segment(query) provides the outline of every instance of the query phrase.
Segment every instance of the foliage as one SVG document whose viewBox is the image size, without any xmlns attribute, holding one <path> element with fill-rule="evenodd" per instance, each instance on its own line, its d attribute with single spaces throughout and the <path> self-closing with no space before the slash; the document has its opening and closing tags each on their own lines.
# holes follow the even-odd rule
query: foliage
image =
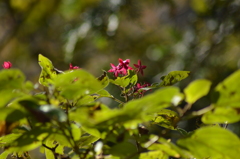
<svg viewBox="0 0 240 159">
<path fill-rule="evenodd" d="M 21 71 L 17 69 L 6 68 L 0 71 L 0 94 L 5 98 L 1 98 L 0 133 L 0 146 L 5 151 L 0 155 L 0 159 L 4 159 L 10 154 L 16 158 L 31 158 L 28 152 L 39 147 L 41 152 L 45 154 L 47 159 L 72 158 L 86 159 L 97 158 L 128 159 L 140 158 L 138 159 L 154 158 L 165 159 L 169 157 L 182 158 L 219 158 L 234 159 L 240 151 L 240 141 L 237 135 L 227 129 L 227 124 L 239 121 L 239 107 L 240 103 L 238 90 L 240 74 L 238 70 L 213 88 L 212 103 L 201 110 L 189 113 L 186 112 L 198 100 L 209 93 L 211 84 L 209 80 L 201 79 L 191 82 L 182 92 L 177 86 L 171 86 L 189 76 L 189 71 L 174 71 L 163 77 L 159 83 L 141 85 L 138 78 L 139 68 L 142 76 L 145 68 L 135 64 L 135 70 L 129 66 L 130 60 L 120 60 L 118 65 L 108 71 L 114 74 L 113 76 L 105 71 L 100 77 L 96 78 L 87 71 L 71 64 L 69 70 L 60 71 L 53 66 L 51 60 L 39 54 L 39 64 L 42 69 L 39 79 L 40 86 L 27 81 Z M 179 123 L 196 116 L 202 116 L 202 125 L 195 131 L 189 132 L 179 127 Z M 121 90 L 120 100 L 109 93 L 107 86 L 111 83 Z M 117 108 L 103 103 L 102 98 L 110 98 L 118 103 Z"/>
</svg>

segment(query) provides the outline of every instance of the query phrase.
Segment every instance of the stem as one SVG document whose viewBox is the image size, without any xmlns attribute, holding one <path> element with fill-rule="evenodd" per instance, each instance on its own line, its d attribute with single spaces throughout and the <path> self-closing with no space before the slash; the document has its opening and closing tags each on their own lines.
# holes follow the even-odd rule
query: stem
<svg viewBox="0 0 240 159">
<path fill-rule="evenodd" d="M 149 140 L 145 145 L 145 148 L 148 148 L 149 147 L 157 141 L 158 141 L 159 137 L 155 136 L 157 137 L 155 137 L 151 139 L 150 138 L 150 142 Z M 125 158 L 125 159 L 129 159 L 141 153 L 142 152 L 144 151 L 142 150 L 139 151 L 134 153 Z M 146 146 L 146 144 L 147 144 L 147 145 Z"/>
<path fill-rule="evenodd" d="M 180 116 L 183 116 L 190 108 L 191 110 L 192 104 L 187 104 L 182 110 Z"/>
<path fill-rule="evenodd" d="M 124 86 L 123 90 L 124 94 L 125 102 L 128 102 L 128 95 L 126 93 L 126 88 Z"/>
<path fill-rule="evenodd" d="M 125 104 L 125 103 L 116 98 L 112 96 L 110 97 L 108 98 L 110 98 L 117 102 L 121 104 Z"/>
<path fill-rule="evenodd" d="M 227 121 L 223 128 L 226 129 L 227 129 L 228 124 Z"/>
<path fill-rule="evenodd" d="M 44 144 L 41 145 L 46 148 L 52 152 L 54 156 L 55 159 L 58 159 L 57 155 L 58 155 L 55 151 L 58 146 L 60 145 L 58 144 L 56 144 L 56 146 L 52 148 L 51 148 Z"/>
<path fill-rule="evenodd" d="M 213 109 L 215 108 L 211 105 L 209 106 L 204 108 L 198 111 L 194 111 L 188 116 L 184 117 L 184 119 L 188 119 L 194 117 L 195 116 L 199 116 L 205 114 L 207 112 L 212 110 Z"/>
</svg>

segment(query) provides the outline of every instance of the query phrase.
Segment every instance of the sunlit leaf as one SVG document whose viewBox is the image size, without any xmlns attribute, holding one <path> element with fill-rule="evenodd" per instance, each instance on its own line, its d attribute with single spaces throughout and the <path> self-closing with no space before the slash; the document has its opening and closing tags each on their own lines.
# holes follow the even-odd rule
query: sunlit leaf
<svg viewBox="0 0 240 159">
<path fill-rule="evenodd" d="M 239 112 L 236 109 L 229 107 L 226 108 L 218 107 L 216 108 L 212 111 L 210 111 L 204 114 L 202 118 L 203 123 L 208 124 L 225 123 L 232 123 L 240 121 L 240 116 Z"/>
<path fill-rule="evenodd" d="M 173 71 L 168 74 L 169 75 L 163 76 L 161 78 L 162 82 L 158 85 L 161 86 L 167 86 L 172 85 L 188 77 L 190 73 L 190 71 Z"/>
<path fill-rule="evenodd" d="M 20 134 L 13 133 L 0 137 L 0 147 L 8 146 L 9 145 L 14 141 L 22 135 Z"/>
<path fill-rule="evenodd" d="M 101 135 L 101 134 L 98 129 L 86 127 L 84 126 L 80 127 L 85 131 L 91 135 L 96 136 L 94 137 L 99 137 L 100 139 Z"/>
<path fill-rule="evenodd" d="M 102 85 L 100 81 L 99 81 L 92 75 L 86 71 L 82 69 L 78 70 L 76 70 L 68 72 L 58 75 L 58 77 L 54 82 L 55 86 L 61 91 L 60 94 L 64 97 L 68 99 L 76 99 L 84 95 L 87 95 L 95 93 L 99 91 L 105 87 L 105 85 Z"/>
<path fill-rule="evenodd" d="M 86 146 L 90 146 L 88 145 L 91 144 L 95 142 L 100 138 L 92 135 L 88 135 L 86 136 L 81 137 L 81 139 L 77 142 L 80 147 Z"/>
<path fill-rule="evenodd" d="M 52 151 L 47 148 L 45 148 L 45 153 L 46 159 L 55 159 L 55 157 Z M 47 147 L 52 148 L 54 145 L 52 141 L 48 140 L 46 142 L 46 146 L 49 146 Z"/>
<path fill-rule="evenodd" d="M 125 77 L 117 77 L 117 79 L 113 80 L 114 79 L 110 79 L 110 82 L 114 84 L 123 88 L 127 87 L 130 83 L 131 80 L 129 78 Z"/>
<path fill-rule="evenodd" d="M 173 100 L 176 97 L 183 98 L 182 94 L 180 92 L 179 88 L 175 87 L 165 87 L 167 88 L 160 89 L 153 93 L 145 96 L 142 98 L 130 101 L 124 105 L 124 109 L 125 111 L 134 112 L 139 112 L 143 111 L 149 113 L 155 113 L 159 111 L 164 108 L 166 108 L 170 106 L 172 106 Z"/>
<path fill-rule="evenodd" d="M 121 77 L 117 77 L 117 79 L 113 80 L 114 79 L 110 79 L 110 82 L 114 84 L 123 88 L 127 87 L 129 84 L 134 85 L 137 83 L 138 79 L 137 75 L 132 71 L 130 70 L 128 70 L 128 74 L 125 76 Z"/>
<path fill-rule="evenodd" d="M 71 129 L 74 141 L 75 140 L 76 141 L 80 139 L 81 135 L 81 129 L 75 124 L 71 124 Z"/>
<path fill-rule="evenodd" d="M 56 141 L 61 145 L 67 147 L 71 147 L 71 143 L 69 142 L 71 142 L 69 138 L 66 137 L 68 136 L 66 136 L 61 132 L 53 132 L 55 133 L 51 133 L 51 134 L 48 139 L 48 140 L 52 141 Z"/>
<path fill-rule="evenodd" d="M 40 54 L 39 53 L 38 60 L 39 64 L 42 70 L 41 69 L 41 73 L 39 79 L 39 83 L 43 85 L 44 86 L 49 86 L 49 84 L 52 84 L 54 79 L 57 77 L 57 73 L 53 66 L 51 61 L 47 58 Z"/>
<path fill-rule="evenodd" d="M 155 150 L 157 151 L 152 151 L 141 153 L 139 159 L 167 159 L 170 157 L 164 153 L 160 150 Z"/>
<path fill-rule="evenodd" d="M 240 151 L 240 141 L 238 137 L 234 134 L 228 130 L 218 127 L 208 126 L 210 127 L 203 127 L 195 131 L 190 137 L 178 140 L 177 144 L 187 149 L 193 154 L 195 158 L 216 158 L 233 159 L 237 157 Z"/>
<path fill-rule="evenodd" d="M 154 124 L 156 124 L 163 127 L 174 130 L 176 129 L 176 125 L 179 120 L 179 117 L 177 113 L 173 111 L 166 109 L 162 109 L 162 111 L 161 109 L 153 119 L 152 122 Z"/>
<path fill-rule="evenodd" d="M 189 84 L 184 90 L 184 92 L 186 96 L 186 101 L 191 104 L 195 103 L 198 99 L 208 94 L 209 90 L 210 90 L 211 82 L 208 80 L 202 79 L 198 79 L 200 80 L 197 80 Z"/>
<path fill-rule="evenodd" d="M 218 107 L 240 107 L 240 80 L 239 82 L 240 76 L 240 69 L 232 74 L 223 81 L 216 86 L 213 98 L 214 102 L 214 105 Z"/>
<path fill-rule="evenodd" d="M 153 149 L 157 150 L 160 149 L 164 152 L 170 156 L 177 158 L 191 158 L 193 157 L 192 154 L 185 150 L 179 147 L 172 142 L 169 142 L 172 140 L 167 140 L 163 138 L 160 138 L 158 141 L 159 144 L 153 144 L 153 148 L 152 146 L 149 148 L 150 150 Z"/>
<path fill-rule="evenodd" d="M 0 159 L 6 159 L 9 154 L 10 154 L 12 153 L 6 150 L 0 154 Z"/>
</svg>

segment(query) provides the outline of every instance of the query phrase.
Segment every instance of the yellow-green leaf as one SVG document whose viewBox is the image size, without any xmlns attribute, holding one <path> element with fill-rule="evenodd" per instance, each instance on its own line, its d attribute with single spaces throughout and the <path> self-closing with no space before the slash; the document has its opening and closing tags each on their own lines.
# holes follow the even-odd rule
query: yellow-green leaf
<svg viewBox="0 0 240 159">
<path fill-rule="evenodd" d="M 203 79 L 198 79 L 200 80 L 196 80 L 188 85 L 184 90 L 184 92 L 186 96 L 186 101 L 191 104 L 195 103 L 198 99 L 208 94 L 209 90 L 210 90 L 211 82 L 209 80 Z"/>
<path fill-rule="evenodd" d="M 44 86 L 48 86 L 48 85 L 53 83 L 53 79 L 55 79 L 57 75 L 57 71 L 55 70 L 53 65 L 51 61 L 47 58 L 40 54 L 39 53 L 38 61 L 41 68 L 42 69 L 41 72 L 39 79 L 39 83 L 43 85 Z"/>
</svg>

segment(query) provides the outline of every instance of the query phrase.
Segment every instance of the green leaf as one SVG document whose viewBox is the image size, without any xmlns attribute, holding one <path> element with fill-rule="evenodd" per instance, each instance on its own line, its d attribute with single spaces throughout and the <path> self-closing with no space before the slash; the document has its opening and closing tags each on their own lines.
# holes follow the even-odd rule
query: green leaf
<svg viewBox="0 0 240 159">
<path fill-rule="evenodd" d="M 26 113 L 23 112 L 17 109 L 10 107 L 6 107 L 4 108 L 0 108 L 1 115 L 0 116 L 0 121 L 2 121 L 13 122 L 18 121 L 26 116 Z"/>
<path fill-rule="evenodd" d="M 45 149 L 45 153 L 46 159 L 55 159 L 55 156 L 53 155 L 52 151 L 46 148 Z"/>
<path fill-rule="evenodd" d="M 42 70 L 41 69 L 41 73 L 39 79 L 39 83 L 44 86 L 49 86 L 49 84 L 52 84 L 54 79 L 57 77 L 57 73 L 53 66 L 51 61 L 47 58 L 40 54 L 39 53 L 38 60 L 39 64 Z"/>
<path fill-rule="evenodd" d="M 137 148 L 135 144 L 134 146 L 134 144 L 127 141 L 114 145 L 114 146 L 109 150 L 111 154 L 115 156 L 119 156 L 124 158 L 132 154 L 137 152 Z"/>
<path fill-rule="evenodd" d="M 0 71 L 0 90 L 4 90 L 11 89 L 11 90 L 16 89 L 21 89 L 23 88 L 24 80 L 25 82 L 25 77 L 21 71 L 17 69 L 10 69 L 8 70 L 4 69 Z"/>
<path fill-rule="evenodd" d="M 128 76 L 127 76 L 130 80 L 131 85 L 135 85 L 138 81 L 138 77 L 136 73 L 134 71 L 130 70 L 128 70 Z"/>
<path fill-rule="evenodd" d="M 4 90 L 0 91 L 0 98 L 1 96 L 0 101 L 0 108 L 2 107 L 6 107 L 7 105 L 8 104 L 14 99 L 21 96 L 22 95 L 18 92 L 14 91 L 11 89 L 6 89 L 8 90 Z"/>
<path fill-rule="evenodd" d="M 109 83 L 109 76 L 108 78 L 107 73 L 105 70 L 104 72 L 101 76 L 96 79 L 100 81 L 100 82 L 103 86 L 103 88 L 107 87 Z"/>
<path fill-rule="evenodd" d="M 130 84 L 135 85 L 137 83 L 138 79 L 138 77 L 133 71 L 129 70 L 128 71 L 128 75 L 121 77 L 117 77 L 117 79 L 113 80 L 114 79 L 110 79 L 110 82 L 114 84 L 123 88 L 125 88 Z"/>
<path fill-rule="evenodd" d="M 81 137 L 81 139 L 77 142 L 80 148 L 81 147 L 88 146 L 93 143 L 97 141 L 97 140 L 100 138 L 92 135 L 89 135 Z"/>
<path fill-rule="evenodd" d="M 181 128 L 177 128 L 177 131 L 183 135 L 183 136 L 187 136 L 188 134 L 189 133 L 185 130 Z"/>
<path fill-rule="evenodd" d="M 80 127 L 89 134 L 94 136 L 97 137 L 101 138 L 101 134 L 98 129 L 86 127 L 84 126 Z"/>
<path fill-rule="evenodd" d="M 51 133 L 51 134 L 48 138 L 48 140 L 52 141 L 56 141 L 61 145 L 67 147 L 71 147 L 70 139 L 68 138 L 63 134 L 61 133 L 63 132 L 53 132 L 55 133 Z"/>
<path fill-rule="evenodd" d="M 98 91 L 96 94 L 97 95 L 100 97 L 112 97 L 112 96 L 108 91 L 103 89 L 103 90 Z"/>
<path fill-rule="evenodd" d="M 70 120 L 76 121 L 85 127 L 94 128 L 98 128 L 105 129 L 117 123 L 119 124 L 123 124 L 128 127 L 133 127 L 140 123 L 144 121 L 149 121 L 152 116 L 149 116 L 155 114 L 164 108 L 166 108 L 172 105 L 172 100 L 176 97 L 182 98 L 182 95 L 177 87 L 166 87 L 155 92 L 140 99 L 134 100 L 127 103 L 123 106 L 123 109 L 110 109 L 105 106 L 101 103 L 96 109 L 93 107 L 80 107 L 73 111 L 69 112 L 69 116 Z"/>
<path fill-rule="evenodd" d="M 240 70 L 238 70 L 225 79 L 225 80 L 217 85 L 215 89 L 214 96 L 213 94 L 214 105 L 218 107 L 233 107 L 240 108 L 240 79 Z"/>
<path fill-rule="evenodd" d="M 62 145 L 58 145 L 56 149 L 56 153 L 63 155 L 64 153 L 64 146 Z"/>
<path fill-rule="evenodd" d="M 81 129 L 75 124 L 71 124 L 71 129 L 74 141 L 76 141 L 80 139 L 81 135 Z"/>
<path fill-rule="evenodd" d="M 168 74 L 169 75 L 163 76 L 161 78 L 162 82 L 158 85 L 161 86 L 169 86 L 174 84 L 188 77 L 190 73 L 190 71 L 173 71 Z"/>
<path fill-rule="evenodd" d="M 114 84 L 123 88 L 127 87 L 129 85 L 131 80 L 125 76 L 123 77 L 117 77 L 117 79 L 113 80 L 114 79 L 110 79 L 110 82 Z"/>
<path fill-rule="evenodd" d="M 20 134 L 13 133 L 0 137 L 0 147 L 8 146 L 9 145 L 14 141 L 22 135 Z"/>
<path fill-rule="evenodd" d="M 12 153 L 6 150 L 0 154 L 0 159 L 7 159 L 7 156 Z"/>
<path fill-rule="evenodd" d="M 211 158 L 216 159 L 221 158 L 228 159 L 232 159 L 237 158 L 235 157 L 239 155 L 240 149 L 240 141 L 238 137 L 234 134 L 228 130 L 218 127 L 208 126 L 210 127 L 203 127 L 195 131 L 190 137 L 183 139 L 177 140 L 177 144 L 187 149 L 193 154 L 195 158 Z"/>
<path fill-rule="evenodd" d="M 186 101 L 191 104 L 195 103 L 197 100 L 206 95 L 207 95 L 210 89 L 211 83 L 209 80 L 201 79 L 197 80 L 196 80 L 188 85 L 184 90 L 184 92 L 186 96 Z"/>
<path fill-rule="evenodd" d="M 202 120 L 203 123 L 208 124 L 225 123 L 234 123 L 240 121 L 240 116 L 237 110 L 230 107 L 225 108 L 221 107 L 218 107 L 213 110 L 215 111 L 209 111 L 203 115 Z"/>
<path fill-rule="evenodd" d="M 76 104 L 74 105 L 78 106 L 87 105 L 93 103 L 94 103 L 95 100 L 99 98 L 99 96 L 95 94 L 91 95 L 87 95 L 82 97 L 78 99 L 77 100 Z"/>
<path fill-rule="evenodd" d="M 163 109 L 159 111 L 152 121 L 152 124 L 156 124 L 163 127 L 174 130 L 176 129 L 177 122 L 179 121 L 179 118 L 177 113 L 171 110 L 165 109 Z"/>
<path fill-rule="evenodd" d="M 4 107 L 11 102 L 16 98 L 21 96 L 23 95 L 22 91 L 23 91 L 25 86 L 26 86 L 24 82 L 25 81 L 25 77 L 21 71 L 17 69 L 11 69 L 7 70 L 5 69 L 0 71 L 0 107 Z"/>
<path fill-rule="evenodd" d="M 98 127 L 102 127 L 106 128 L 111 125 L 112 125 L 117 122 L 121 122 L 127 120 L 129 120 L 129 118 L 125 117 L 124 119 L 124 115 L 122 110 L 113 109 L 115 110 L 107 109 L 103 109 L 102 111 L 102 106 L 99 106 L 98 110 L 93 110 L 92 107 L 88 108 L 85 107 L 81 107 L 79 108 L 75 111 L 70 112 L 69 115 L 70 120 L 76 121 L 85 127 L 94 128 Z M 80 114 L 82 115 L 79 115 Z"/>
<path fill-rule="evenodd" d="M 166 108 L 173 105 L 175 98 L 183 99 L 183 95 L 180 92 L 179 88 L 175 87 L 166 87 L 161 89 L 160 89 L 151 94 L 147 95 L 142 98 L 130 101 L 129 102 L 125 104 L 123 109 L 127 112 L 135 112 L 139 113 L 143 111 L 146 113 L 155 113 L 160 111 L 161 109 Z"/>
<path fill-rule="evenodd" d="M 64 73 L 59 75 L 54 82 L 55 86 L 61 91 L 60 94 L 64 97 L 71 100 L 74 99 L 76 99 L 84 95 L 87 95 L 95 93 L 99 91 L 105 87 L 105 85 L 102 85 L 100 81 L 99 81 L 92 75 L 86 71 L 82 69 L 78 70 L 73 70 L 69 72 Z"/>
<path fill-rule="evenodd" d="M 141 153 L 139 159 L 167 159 L 170 157 L 161 151 L 159 150 L 157 151 L 152 151 Z"/>
<path fill-rule="evenodd" d="M 52 151 L 47 148 L 45 148 L 44 152 L 45 150 L 45 153 L 46 159 L 55 159 L 55 157 Z M 50 147 L 50 148 L 54 147 L 54 145 L 52 141 L 48 140 L 46 142 L 46 146 Z"/>
<path fill-rule="evenodd" d="M 151 152 L 158 152 L 164 154 L 164 157 L 173 156 L 171 157 L 180 158 L 192 158 L 192 155 L 188 152 L 178 147 L 174 144 L 169 141 L 171 140 L 167 140 L 163 138 L 159 138 L 158 136 L 152 135 L 150 136 L 150 140 L 142 145 L 143 147 L 148 149 L 150 153 Z M 157 157 L 156 155 L 155 157 Z"/>
</svg>

